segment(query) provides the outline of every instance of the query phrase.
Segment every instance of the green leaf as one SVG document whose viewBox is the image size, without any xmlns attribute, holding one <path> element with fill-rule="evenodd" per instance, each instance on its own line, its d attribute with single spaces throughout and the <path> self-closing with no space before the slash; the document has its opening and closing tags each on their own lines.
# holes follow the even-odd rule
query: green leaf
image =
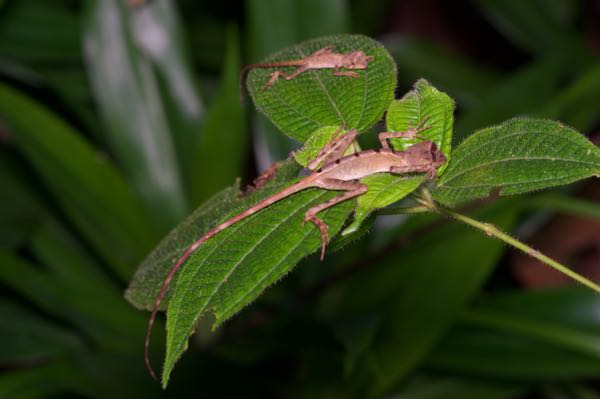
<svg viewBox="0 0 600 399">
<path fill-rule="evenodd" d="M 85 56 L 93 93 L 105 127 L 106 140 L 120 165 L 142 199 L 147 210 L 151 212 L 153 217 L 145 223 L 153 224 L 162 231 L 166 231 L 183 218 L 187 209 L 185 197 L 174 145 L 163 102 L 159 94 L 158 82 L 148 59 L 142 55 L 133 43 L 129 17 L 126 5 L 116 0 L 102 0 L 89 3 L 85 25 L 84 40 Z"/>
<path fill-rule="evenodd" d="M 365 220 L 374 210 L 383 208 L 398 201 L 407 196 L 419 187 L 426 179 L 420 176 L 414 177 L 398 176 L 390 174 L 377 174 L 361 179 L 361 182 L 368 186 L 368 191 L 364 194 L 357 198 L 357 203 L 354 215 L 353 221 L 342 233 L 342 235 L 348 235 L 357 231 Z"/>
<path fill-rule="evenodd" d="M 140 260 L 156 238 L 155 232 L 146 223 L 147 219 L 139 203 L 113 165 L 94 151 L 70 126 L 41 106 L 7 86 L 0 85 L 0 117 L 8 125 L 20 148 L 72 221 L 120 277 L 126 279 L 130 277 L 133 265 Z"/>
<path fill-rule="evenodd" d="M 179 273 L 167 312 L 167 351 L 162 381 L 166 385 L 175 362 L 187 348 L 187 340 L 193 332 L 197 320 L 204 312 L 211 311 L 215 317 L 215 328 L 260 295 L 264 289 L 288 273 L 297 262 L 320 247 L 320 235 L 315 227 L 308 224 L 302 227 L 305 212 L 311 207 L 331 199 L 336 193 L 314 189 L 308 189 L 282 200 L 230 227 L 206 242 L 193 254 Z M 351 210 L 353 202 L 345 202 L 320 214 L 329 227 L 330 235 L 334 236 Z"/>
<path fill-rule="evenodd" d="M 251 71 L 247 79 L 247 85 L 256 106 L 262 112 L 285 134 L 300 141 L 304 141 L 316 130 L 325 126 L 343 126 L 349 129 L 355 128 L 362 131 L 373 125 L 380 119 L 393 97 L 396 81 L 394 62 L 380 43 L 366 37 L 357 35 L 339 35 L 324 37 L 307 41 L 281 51 L 268 58 L 263 62 L 284 61 L 302 58 L 326 46 L 333 45 L 336 52 L 344 53 L 361 50 L 374 58 L 365 70 L 357 70 L 361 77 L 354 79 L 333 76 L 333 69 L 327 69 L 308 71 L 289 81 L 281 80 L 268 89 L 260 92 L 274 70 L 273 68 L 258 68 Z M 284 68 L 287 72 L 292 69 Z"/>
<path fill-rule="evenodd" d="M 454 224 L 436 230 L 412 242 L 409 248 L 391 254 L 378 264 L 376 269 L 368 268 L 343 286 L 345 295 L 341 297 L 341 310 L 337 311 L 336 317 L 376 312 L 380 312 L 382 321 L 368 350 L 363 352 L 353 376 L 373 396 L 379 397 L 425 360 L 429 352 L 452 324 L 467 303 L 478 291 L 497 262 L 503 249 L 502 245 L 465 226 Z M 497 224 L 508 230 L 515 222 L 516 208 L 509 203 L 498 203 L 481 214 L 481 218 Z M 463 246 L 461 251 L 454 250 L 464 242 L 469 242 L 469 246 Z"/>
<path fill-rule="evenodd" d="M 163 282 L 174 262 L 186 248 L 218 223 L 225 220 L 255 203 L 262 197 L 281 189 L 287 185 L 291 179 L 296 177 L 300 169 L 294 161 L 288 161 L 279 164 L 274 178 L 268 182 L 264 188 L 245 197 L 240 190 L 238 182 L 216 194 L 201 205 L 161 241 L 139 266 L 125 294 L 126 299 L 139 309 L 151 310 L 157 295 Z M 161 309 L 166 309 L 172 290 L 169 290 L 161 304 Z"/>
<path fill-rule="evenodd" d="M 0 180 L 2 183 L 0 186 L 0 247 L 13 249 L 21 246 L 31 232 L 45 215 L 46 211 L 26 184 L 22 183 L 27 179 L 17 171 L 25 165 L 15 162 L 9 162 L 3 157 L 7 155 L 0 151 Z"/>
<path fill-rule="evenodd" d="M 479 377 L 526 380 L 536 381 L 542 379 L 547 380 L 585 378 L 592 378 L 600 373 L 600 360 L 559 346 L 546 343 L 536 339 L 518 334 L 508 333 L 497 328 L 483 328 L 476 323 L 470 322 L 461 324 L 450 331 L 439 344 L 426 362 L 426 368 L 442 373 L 456 373 Z M 553 326 L 544 324 L 543 328 L 553 328 Z"/>
<path fill-rule="evenodd" d="M 202 135 L 196 147 L 191 177 L 189 184 L 194 204 L 199 204 L 216 192 L 226 186 L 237 177 L 243 174 L 246 160 L 248 141 L 244 111 L 241 106 L 239 95 L 239 72 L 240 68 L 238 36 L 235 28 L 231 27 L 228 31 L 227 48 L 221 80 L 220 88 L 217 96 L 210 105 L 202 129 Z"/>
<path fill-rule="evenodd" d="M 454 95 L 462 107 L 469 109 L 478 104 L 481 98 L 496 82 L 501 75 L 487 65 L 478 63 L 464 55 L 431 41 L 424 40 L 404 32 L 400 34 L 387 34 L 383 39 L 384 45 L 392 55 L 398 66 L 400 87 L 421 78 L 424 78 Z"/>
<path fill-rule="evenodd" d="M 82 341 L 76 336 L 64 328 L 50 322 L 14 303 L 4 300 L 0 300 L 0 317 L 5 321 L 11 321 L 0 324 L 0 364 L 8 365 L 21 364 L 27 365 L 52 359 L 70 352 L 82 345 Z"/>
<path fill-rule="evenodd" d="M 570 52 L 571 57 L 562 52 L 553 53 L 533 62 L 502 79 L 487 87 L 486 95 L 482 97 L 479 104 L 461 115 L 461 118 L 457 119 L 455 138 L 460 141 L 477 129 L 501 122 L 516 115 L 527 115 L 535 112 L 546 103 L 556 92 L 565 73 L 566 69 L 570 67 L 569 60 L 574 54 Z M 562 115 L 556 113 L 552 114 L 548 113 L 547 118 L 556 118 Z"/>
<path fill-rule="evenodd" d="M 600 322 L 597 312 L 599 301 L 598 295 L 581 288 L 568 288 L 529 292 L 511 292 L 485 296 L 478 305 L 464 312 L 460 323 L 440 344 L 429 361 L 430 366 L 440 370 L 506 378 L 548 379 L 581 378 L 597 375 L 600 369 L 600 355 L 598 337 Z"/>
<path fill-rule="evenodd" d="M 253 62 L 259 60 L 280 49 L 308 39 L 327 34 L 335 34 L 345 32 L 348 28 L 349 7 L 347 3 L 334 0 L 250 0 L 245 2 L 246 6 L 247 20 L 250 54 L 249 60 Z M 272 163 L 287 156 L 296 145 L 286 137 L 262 115 L 255 117 L 254 130 L 256 141 L 258 145 L 257 153 L 261 154 L 258 160 L 261 167 L 265 168 Z"/>
<path fill-rule="evenodd" d="M 131 14 L 131 25 L 137 46 L 156 69 L 156 74 L 161 84 L 161 98 L 164 102 L 165 108 L 177 154 L 177 159 L 184 176 L 189 179 L 194 171 L 193 164 L 196 146 L 201 135 L 201 125 L 204 115 L 203 105 L 195 88 L 195 79 L 188 53 L 187 45 L 181 20 L 176 7 L 177 3 L 169 0 L 153 0 L 136 9 Z"/>
<path fill-rule="evenodd" d="M 80 29 L 80 21 L 75 11 L 70 7 L 65 7 L 59 4 L 29 0 L 23 0 L 12 4 L 2 10 L 2 21 L 0 25 L 0 58 L 9 59 L 40 65 L 46 64 L 75 63 L 79 62 L 80 56 L 80 46 L 78 33 Z M 35 25 L 38 29 L 29 29 Z"/>
<path fill-rule="evenodd" d="M 71 393 L 79 393 L 84 396 L 93 396 L 94 392 L 87 386 L 80 370 L 69 362 L 62 360 L 51 363 L 21 370 L 13 370 L 2 373 L 0 377 L 0 397 L 15 399 L 33 399 L 55 397 L 63 397 L 67 392 Z"/>
<path fill-rule="evenodd" d="M 238 205 L 237 198 L 241 193 L 237 183 L 216 194 L 201 205 L 161 241 L 139 266 L 124 295 L 128 301 L 139 309 L 151 310 L 157 295 L 164 280 L 177 257 L 198 238 L 209 230 L 215 222 L 221 219 Z M 161 304 L 161 309 L 166 309 L 172 290 L 169 290 Z"/>
<path fill-rule="evenodd" d="M 326 144 L 331 141 L 332 137 L 336 134 L 340 136 L 347 133 L 348 130 L 340 131 L 341 128 L 336 126 L 326 126 L 314 131 L 306 141 L 301 149 L 294 152 L 293 155 L 295 160 L 301 165 L 306 167 L 311 160 L 315 159 L 315 158 Z M 354 152 L 361 151 L 356 140 L 347 150 L 344 155 L 348 155 Z"/>
<path fill-rule="evenodd" d="M 70 232 L 54 221 L 46 220 L 32 236 L 29 247 L 33 256 L 44 268 L 44 274 L 34 274 L 39 281 L 46 280 L 53 286 L 59 287 L 56 298 L 68 303 L 62 307 L 72 309 L 77 316 L 75 318 L 79 327 L 104 346 L 126 351 L 139 342 L 139 335 L 145 324 L 145 316 L 134 310 L 123 300 L 121 286 L 117 284 L 105 273 L 103 269 Z M 23 290 L 27 285 L 16 285 Z"/>
<path fill-rule="evenodd" d="M 538 113 L 541 116 L 549 118 L 559 118 L 564 121 L 577 127 L 584 128 L 593 128 L 593 124 L 597 122 L 600 116 L 598 108 L 595 102 L 597 94 L 600 90 L 600 65 L 593 63 L 592 65 L 581 72 L 571 84 L 545 102 Z M 564 53 L 560 55 L 564 58 Z"/>
<path fill-rule="evenodd" d="M 520 398 L 523 393 L 528 390 L 525 386 L 498 381 L 467 379 L 459 377 L 441 376 L 431 373 L 432 374 L 420 375 L 412 378 L 399 389 L 395 391 L 394 395 L 389 396 L 390 399 L 501 399 L 511 399 Z"/>
<path fill-rule="evenodd" d="M 536 53 L 554 49 L 568 39 L 571 32 L 567 29 L 569 24 L 573 21 L 575 14 L 575 8 L 570 0 L 536 0 L 524 2 L 506 2 L 490 0 L 477 0 L 476 3 L 489 18 L 495 27 L 503 32 L 518 45 L 527 50 Z"/>
<path fill-rule="evenodd" d="M 452 99 L 432 86 L 423 79 L 416 82 L 414 89 L 405 95 L 402 99 L 393 101 L 387 113 L 386 119 L 387 131 L 394 132 L 406 131 L 422 122 L 430 128 L 419 133 L 422 138 L 434 141 L 448 157 L 450 152 L 452 136 L 454 103 Z M 386 174 L 379 174 L 360 180 L 369 186 L 368 192 L 358 198 L 353 222 L 342 234 L 349 234 L 355 231 L 369 214 L 376 209 L 385 207 L 404 198 L 420 186 L 425 180 L 424 176 L 411 177 Z M 393 139 L 389 142 L 395 150 L 401 151 L 420 140 Z M 439 170 L 440 175 L 443 171 L 444 165 Z"/>
<path fill-rule="evenodd" d="M 434 192 L 434 198 L 447 205 L 453 205 L 463 201 L 487 196 L 493 190 L 498 189 L 501 195 L 518 194 L 569 183 L 592 176 L 600 176 L 600 150 L 578 132 L 558 122 L 534 119 L 513 119 L 502 124 L 477 131 L 452 152 L 452 160 Z"/>
<path fill-rule="evenodd" d="M 424 139 L 434 141 L 444 154 L 449 157 L 452 143 L 454 102 L 448 95 L 438 90 L 425 80 L 421 79 L 415 83 L 414 89 L 405 95 L 402 99 L 393 101 L 388 111 L 386 118 L 387 131 L 399 132 L 418 125 L 423 122 L 428 129 L 418 133 Z M 403 150 L 418 140 L 393 139 L 389 141 L 395 150 Z"/>
</svg>

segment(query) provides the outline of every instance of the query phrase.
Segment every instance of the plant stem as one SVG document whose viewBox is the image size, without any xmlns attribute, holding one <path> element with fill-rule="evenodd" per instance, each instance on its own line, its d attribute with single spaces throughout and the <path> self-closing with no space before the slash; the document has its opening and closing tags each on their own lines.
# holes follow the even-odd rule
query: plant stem
<svg viewBox="0 0 600 399">
<path fill-rule="evenodd" d="M 451 218 L 466 224 L 480 230 L 490 237 L 495 237 L 516 248 L 522 251 L 526 254 L 546 264 L 576 281 L 600 294 L 600 286 L 588 279 L 556 261 L 543 254 L 511 236 L 492 224 L 478 221 L 467 216 L 450 210 L 440 206 L 430 199 L 431 195 L 423 195 L 418 201 L 424 206 L 434 212 Z"/>
<path fill-rule="evenodd" d="M 386 215 L 407 214 L 412 214 L 430 212 L 429 208 L 425 206 L 415 206 L 411 207 L 389 207 L 376 210 L 377 215 Z"/>
</svg>

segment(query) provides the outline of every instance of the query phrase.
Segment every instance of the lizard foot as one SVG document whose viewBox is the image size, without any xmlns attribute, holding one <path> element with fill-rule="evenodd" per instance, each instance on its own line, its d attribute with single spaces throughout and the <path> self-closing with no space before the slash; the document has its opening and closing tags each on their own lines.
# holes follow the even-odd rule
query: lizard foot
<svg viewBox="0 0 600 399">
<path fill-rule="evenodd" d="M 342 76 L 350 78 L 358 78 L 361 76 L 357 73 L 352 71 L 334 71 L 334 76 Z"/>
<path fill-rule="evenodd" d="M 267 89 L 275 84 L 279 77 L 284 77 L 284 76 L 283 72 L 279 71 L 274 71 L 276 72 L 271 73 L 269 81 L 261 88 L 259 92 L 263 92 Z"/>
<path fill-rule="evenodd" d="M 435 179 L 437 174 L 437 170 L 436 170 L 435 166 L 432 165 L 426 174 L 426 179 L 431 181 Z"/>
<path fill-rule="evenodd" d="M 309 221 L 313 223 L 319 229 L 321 236 L 321 255 L 320 260 L 322 261 L 324 258 L 326 245 L 329 240 L 328 235 L 328 227 L 326 223 L 314 215 L 309 211 L 306 212 L 304 220 L 303 225 Z"/>
</svg>

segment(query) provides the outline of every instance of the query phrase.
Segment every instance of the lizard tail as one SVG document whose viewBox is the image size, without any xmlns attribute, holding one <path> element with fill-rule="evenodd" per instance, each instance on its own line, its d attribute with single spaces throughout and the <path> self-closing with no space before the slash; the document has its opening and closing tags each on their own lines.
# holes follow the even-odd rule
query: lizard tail
<svg viewBox="0 0 600 399">
<path fill-rule="evenodd" d="M 158 379 L 150 361 L 149 350 L 152 329 L 161 303 L 173 278 L 179 269 L 194 252 L 205 242 L 219 232 L 263 209 L 278 201 L 304 189 L 310 187 L 301 180 L 300 181 L 285 189 L 265 199 L 253 206 L 215 227 L 191 244 L 184 252 L 172 267 L 165 279 L 157 296 L 149 319 L 145 337 L 144 350 L 144 359 L 146 367 L 150 375 L 156 380 Z"/>
</svg>

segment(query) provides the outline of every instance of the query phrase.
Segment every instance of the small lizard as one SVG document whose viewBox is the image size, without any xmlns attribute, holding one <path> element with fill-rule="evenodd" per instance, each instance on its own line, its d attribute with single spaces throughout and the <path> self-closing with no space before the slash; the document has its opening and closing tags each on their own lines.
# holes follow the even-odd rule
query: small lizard
<svg viewBox="0 0 600 399">
<path fill-rule="evenodd" d="M 168 273 L 156 298 L 148 324 L 145 341 L 145 362 L 151 376 L 157 379 L 149 360 L 149 346 L 152 328 L 161 302 L 174 275 L 191 254 L 205 242 L 216 234 L 279 201 L 307 188 L 320 188 L 345 192 L 327 201 L 308 209 L 304 217 L 304 223 L 311 221 L 319 230 L 321 237 L 321 261 L 324 257 L 326 244 L 328 240 L 328 225 L 315 215 L 320 212 L 339 203 L 364 194 L 368 188 L 359 179 L 378 173 L 406 174 L 411 173 L 426 173 L 430 180 L 435 177 L 437 167 L 441 166 L 447 159 L 433 141 L 422 141 L 401 152 L 388 148 L 387 140 L 391 138 L 416 138 L 418 132 L 427 128 L 413 128 L 403 132 L 387 132 L 379 134 L 379 140 L 384 148 L 362 151 L 344 157 L 343 154 L 359 133 L 354 129 L 339 137 L 334 137 L 308 165 L 312 173 L 286 188 L 268 197 L 226 221 L 216 226 L 199 238 L 186 249 Z"/>
<path fill-rule="evenodd" d="M 333 46 L 327 46 L 301 59 L 294 60 L 251 64 L 247 65 L 241 70 L 240 77 L 240 89 L 243 93 L 243 84 L 245 76 L 251 69 L 258 68 L 271 68 L 297 66 L 298 68 L 290 74 L 286 75 L 281 71 L 276 71 L 272 73 L 268 82 L 261 88 L 260 92 L 262 92 L 274 84 L 281 77 L 286 80 L 290 80 L 309 70 L 320 69 L 333 69 L 333 76 L 343 76 L 351 78 L 358 78 L 360 75 L 352 71 L 342 71 L 341 68 L 354 70 L 366 69 L 368 62 L 373 60 L 374 56 L 367 56 L 364 52 L 360 50 L 347 53 L 337 53 L 333 52 Z"/>
</svg>

